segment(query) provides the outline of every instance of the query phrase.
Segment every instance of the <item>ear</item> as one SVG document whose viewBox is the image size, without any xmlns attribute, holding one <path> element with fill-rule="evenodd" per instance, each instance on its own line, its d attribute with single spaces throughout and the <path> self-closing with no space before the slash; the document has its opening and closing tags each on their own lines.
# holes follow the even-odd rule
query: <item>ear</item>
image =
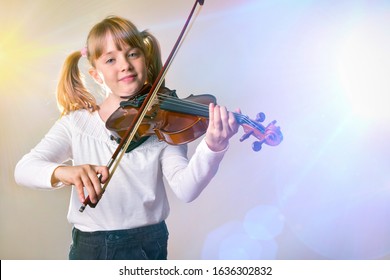
<svg viewBox="0 0 390 280">
<path fill-rule="evenodd" d="M 103 84 L 103 80 L 100 76 L 97 70 L 95 69 L 97 68 L 92 67 L 89 69 L 89 73 L 94 80 L 99 84 Z"/>
</svg>

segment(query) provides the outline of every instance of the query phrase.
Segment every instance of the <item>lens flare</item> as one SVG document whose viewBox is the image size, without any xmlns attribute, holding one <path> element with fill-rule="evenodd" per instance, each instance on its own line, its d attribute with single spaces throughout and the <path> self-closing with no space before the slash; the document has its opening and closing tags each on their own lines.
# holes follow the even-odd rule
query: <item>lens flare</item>
<svg viewBox="0 0 390 280">
<path fill-rule="evenodd" d="M 390 112 L 387 105 L 390 104 L 390 83 L 388 71 L 390 67 L 390 55 L 389 51 L 390 45 L 390 36 L 384 36 L 389 33 L 386 23 L 381 26 L 380 21 L 372 22 L 367 19 L 359 24 L 355 25 L 345 40 L 339 59 L 339 72 L 341 84 L 355 114 L 365 119 L 379 119 L 384 118 L 388 120 L 390 117 Z"/>
<path fill-rule="evenodd" d="M 34 65 L 38 63 L 38 59 L 41 57 L 47 56 L 48 52 L 48 48 L 42 44 L 32 41 L 25 36 L 19 29 L 15 27 L 18 24 L 11 24 L 10 27 L 5 27 L 0 30 L 0 92 L 3 94 L 14 92 L 16 87 L 22 83 L 25 84 L 35 77 L 34 69 Z"/>
</svg>

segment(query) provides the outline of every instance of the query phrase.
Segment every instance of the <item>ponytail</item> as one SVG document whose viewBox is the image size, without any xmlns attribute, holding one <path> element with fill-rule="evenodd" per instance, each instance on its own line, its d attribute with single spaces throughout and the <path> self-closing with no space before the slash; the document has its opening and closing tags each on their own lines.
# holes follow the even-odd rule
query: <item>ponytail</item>
<svg viewBox="0 0 390 280">
<path fill-rule="evenodd" d="M 156 79 L 162 67 L 162 63 L 160 46 L 157 39 L 151 34 L 147 31 L 142 31 L 141 34 L 145 47 L 145 55 L 147 64 L 148 72 L 147 77 L 148 75 L 148 82 L 152 84 Z M 161 86 L 164 86 L 164 82 L 163 82 Z"/>
<path fill-rule="evenodd" d="M 92 112 L 98 109 L 95 97 L 86 89 L 83 83 L 81 74 L 78 67 L 78 63 L 81 56 L 81 51 L 76 51 L 68 56 L 65 61 L 60 75 L 60 79 L 57 86 L 57 103 L 59 108 L 61 112 L 61 116 L 66 115 L 73 111 L 81 109 L 86 109 Z"/>
</svg>

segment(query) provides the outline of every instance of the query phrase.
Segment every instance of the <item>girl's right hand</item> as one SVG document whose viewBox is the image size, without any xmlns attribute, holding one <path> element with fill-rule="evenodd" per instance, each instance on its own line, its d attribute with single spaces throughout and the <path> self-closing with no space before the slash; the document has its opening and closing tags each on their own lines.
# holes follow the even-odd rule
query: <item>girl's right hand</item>
<svg viewBox="0 0 390 280">
<path fill-rule="evenodd" d="M 78 193 L 79 198 L 81 203 L 83 203 L 85 199 L 84 191 L 84 187 L 86 188 L 90 199 L 92 203 L 98 203 L 98 198 L 102 195 L 102 191 L 101 184 L 104 184 L 109 177 L 109 172 L 107 166 L 100 166 L 92 165 L 84 164 L 86 165 L 72 166 L 60 166 L 55 169 L 52 176 L 52 186 L 59 182 L 61 182 L 67 185 L 74 185 Z M 101 174 L 101 180 L 99 180 L 98 175 Z"/>
</svg>

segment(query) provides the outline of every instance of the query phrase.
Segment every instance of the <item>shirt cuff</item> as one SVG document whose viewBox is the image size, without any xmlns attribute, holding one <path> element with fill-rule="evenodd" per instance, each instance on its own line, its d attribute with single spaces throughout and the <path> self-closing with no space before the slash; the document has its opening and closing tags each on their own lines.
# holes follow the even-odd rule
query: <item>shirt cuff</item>
<svg viewBox="0 0 390 280">
<path fill-rule="evenodd" d="M 47 184 L 51 186 L 53 188 L 60 188 L 66 186 L 68 185 L 66 184 L 61 181 L 58 182 L 54 184 L 51 183 L 51 179 L 55 170 L 59 167 L 64 166 L 68 166 L 64 164 L 59 164 L 61 165 L 55 165 L 51 167 L 51 173 L 50 171 L 51 177 L 50 175 L 49 182 Z"/>
<path fill-rule="evenodd" d="M 225 154 L 229 147 L 229 143 L 228 146 L 226 148 L 220 151 L 214 151 L 210 149 L 204 137 L 200 143 L 199 143 L 198 147 L 203 150 L 208 152 L 209 153 L 217 155 L 221 155 L 223 156 Z"/>
</svg>

